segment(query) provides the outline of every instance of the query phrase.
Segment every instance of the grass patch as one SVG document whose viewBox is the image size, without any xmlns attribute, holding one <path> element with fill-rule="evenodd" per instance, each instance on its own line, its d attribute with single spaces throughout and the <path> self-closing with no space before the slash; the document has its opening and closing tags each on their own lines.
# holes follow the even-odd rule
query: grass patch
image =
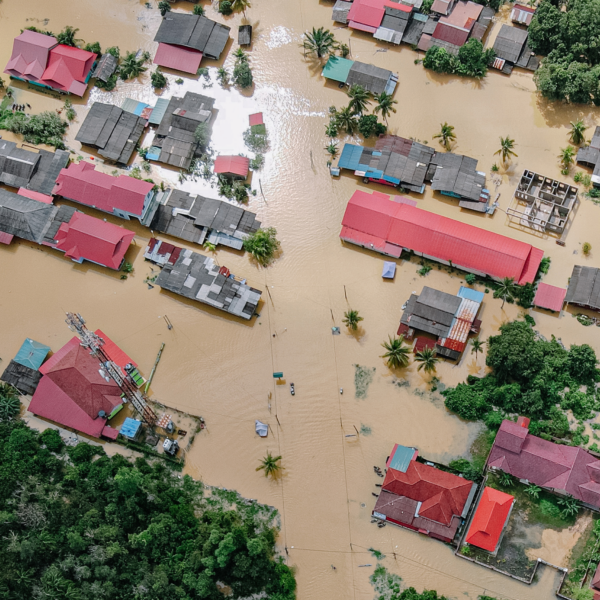
<svg viewBox="0 0 600 600">
<path fill-rule="evenodd" d="M 374 366 L 372 368 L 355 364 L 355 397 L 358 399 L 362 399 L 366 398 L 369 385 L 372 383 L 374 374 L 376 369 Z"/>
<path fill-rule="evenodd" d="M 577 542 L 571 553 L 568 567 L 569 571 L 562 593 L 571 598 L 576 598 L 579 591 L 581 582 L 587 573 L 586 582 L 589 582 L 595 571 L 597 565 L 600 560 L 600 515 L 592 514 L 592 520 Z M 587 586 L 584 583 L 584 590 Z"/>
</svg>

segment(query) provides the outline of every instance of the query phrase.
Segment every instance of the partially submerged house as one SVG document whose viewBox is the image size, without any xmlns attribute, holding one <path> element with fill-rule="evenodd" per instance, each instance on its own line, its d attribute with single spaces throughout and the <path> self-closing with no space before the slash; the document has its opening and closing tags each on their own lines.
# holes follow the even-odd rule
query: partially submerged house
<svg viewBox="0 0 600 600">
<path fill-rule="evenodd" d="M 389 8 L 408 13 L 412 13 L 412 6 L 396 2 L 392 0 L 354 0 L 347 16 L 347 24 L 349 28 L 376 34 L 382 23 L 386 14 L 386 9 Z"/>
<path fill-rule="evenodd" d="M 506 74 L 510 74 L 515 66 L 529 70 L 534 72 L 539 66 L 539 61 L 527 44 L 528 33 L 526 30 L 506 24 L 503 24 L 494 42 L 493 49 L 496 55 L 492 66 Z"/>
<path fill-rule="evenodd" d="M 341 240 L 396 258 L 400 257 L 403 250 L 411 251 L 420 256 L 459 268 L 472 273 L 498 280 L 508 276 L 520 285 L 533 282 L 544 252 L 529 244 L 451 219 L 422 210 L 404 203 L 392 202 L 387 195 L 377 192 L 371 194 L 358 190 L 352 196 L 344 214 L 340 236 Z"/>
<path fill-rule="evenodd" d="M 67 199 L 128 220 L 133 217 L 143 221 L 153 201 L 164 193 L 156 190 L 154 184 L 124 175 L 114 176 L 95 170 L 95 166 L 88 162 L 82 161 L 78 163 L 72 163 L 68 168 L 61 171 L 56 182 L 53 193 Z"/>
<path fill-rule="evenodd" d="M 238 46 L 247 46 L 251 45 L 253 28 L 252 25 L 247 24 L 245 25 L 240 25 L 238 28 Z"/>
<path fill-rule="evenodd" d="M 520 418 L 517 423 L 506 420 L 502 422 L 489 455 L 487 465 L 491 470 L 500 470 L 513 476 L 527 484 L 533 484 L 560 495 L 570 495 L 594 510 L 600 510 L 600 460 L 582 448 L 554 443 L 535 436 L 528 432 L 529 419 Z"/>
<path fill-rule="evenodd" d="M 157 205 L 150 226 L 153 231 L 161 232 L 186 241 L 201 245 L 208 241 L 216 246 L 220 244 L 236 249 L 242 249 L 244 238 L 260 229 L 260 222 L 256 220 L 256 214 L 223 201 L 189 194 L 180 190 L 173 190 L 164 201 Z"/>
<path fill-rule="evenodd" d="M 226 46 L 229 39 L 230 28 L 205 17 L 188 13 L 167 12 L 162 19 L 161 24 L 154 39 L 159 45 L 154 61 L 157 65 L 189 73 L 196 74 L 203 56 L 217 61 Z"/>
<path fill-rule="evenodd" d="M 477 490 L 477 484 L 471 481 L 437 468 L 431 463 L 424 463 L 417 460 L 418 450 L 396 444 L 386 464 L 387 472 L 372 514 L 377 519 L 392 523 L 418 532 L 448 543 L 453 542 L 468 513 Z"/>
<path fill-rule="evenodd" d="M 330 56 L 322 72 L 323 77 L 349 86 L 360 85 L 373 94 L 378 94 L 385 92 L 391 95 L 393 94 L 398 81 L 398 75 L 388 70 L 365 63 L 334 56 Z"/>
<path fill-rule="evenodd" d="M 533 7 L 515 3 L 511 11 L 511 22 L 519 24 L 528 27 L 530 24 L 536 11 L 537 10 Z"/>
<path fill-rule="evenodd" d="M 470 333 L 478 333 L 481 322 L 476 318 L 484 297 L 484 293 L 465 287 L 461 286 L 458 294 L 454 295 L 427 287 L 423 288 L 421 294 L 411 294 L 401 318 L 398 335 L 404 335 L 406 339 L 413 339 L 415 332 L 425 332 L 436 337 L 435 347 L 437 354 L 457 361 L 466 347 Z"/>
<path fill-rule="evenodd" d="M 525 169 L 515 193 L 515 197 L 518 203 L 516 208 L 509 208 L 507 212 L 508 216 L 522 225 L 541 232 L 563 233 L 572 211 L 578 201 L 578 187 L 546 177 Z"/>
<path fill-rule="evenodd" d="M 97 63 L 92 76 L 93 77 L 106 83 L 115 72 L 118 66 L 118 59 L 113 55 L 105 52 Z"/>
<path fill-rule="evenodd" d="M 352 7 L 352 2 L 344 0 L 336 0 L 335 4 L 333 8 L 332 16 L 332 20 L 343 24 L 347 24 L 348 20 L 348 16 L 349 12 Z"/>
<path fill-rule="evenodd" d="M 579 148 L 576 159 L 577 164 L 585 166 L 594 170 L 591 177 L 593 186 L 600 189 L 600 126 L 597 126 L 589 145 Z"/>
<path fill-rule="evenodd" d="M 97 55 L 82 49 L 59 44 L 55 37 L 26 29 L 14 39 L 12 55 L 4 71 L 12 78 L 24 81 L 36 86 L 56 91 L 65 94 L 72 94 L 84 97 Z"/>
<path fill-rule="evenodd" d="M 47 201 L 51 202 L 52 191 L 57 177 L 61 169 L 69 163 L 69 152 L 62 150 L 52 152 L 41 149 L 34 151 L 19 147 L 15 142 L 0 139 L 0 182 L 11 187 L 20 188 L 48 196 Z"/>
<path fill-rule="evenodd" d="M 222 175 L 229 178 L 236 179 L 246 179 L 248 175 L 250 162 L 249 158 L 243 156 L 233 155 L 218 155 L 215 160 L 213 167 L 214 173 L 218 175 Z"/>
<path fill-rule="evenodd" d="M 102 371 L 101 365 L 97 358 L 91 355 L 88 349 L 83 347 L 77 337 L 74 337 L 39 368 L 42 376 L 27 410 L 38 416 L 55 422 L 63 426 L 96 438 L 105 437 L 113 440 L 117 431 L 107 425 L 107 421 L 122 409 L 123 403 L 119 386 Z"/>
<path fill-rule="evenodd" d="M 0 378 L 4 382 L 10 384 L 23 394 L 30 395 L 34 393 L 42 376 L 39 369 L 50 351 L 50 347 L 35 341 L 27 337 L 14 359 L 12 359 Z"/>
<path fill-rule="evenodd" d="M 565 299 L 565 302 L 596 311 L 600 311 L 600 268 L 575 265 L 570 278 Z"/>
<path fill-rule="evenodd" d="M 567 291 L 568 290 L 540 282 L 537 287 L 536 293 L 532 304 L 536 307 L 550 310 L 554 312 L 560 312 L 565 301 Z"/>
<path fill-rule="evenodd" d="M 245 281 L 234 277 L 226 267 L 219 267 L 211 257 L 199 254 L 186 249 L 179 256 L 174 266 L 166 263 L 156 281 L 157 285 L 164 289 L 193 300 L 209 305 L 233 315 L 249 320 L 255 312 L 262 292 L 247 285 Z"/>
<path fill-rule="evenodd" d="M 149 242 L 144 252 L 144 259 L 160 266 L 163 266 L 167 264 L 174 266 L 179 256 L 183 250 L 182 248 L 161 240 L 152 237 Z"/>
<path fill-rule="evenodd" d="M 515 500 L 513 496 L 489 487 L 485 487 L 477 506 L 464 541 L 469 544 L 495 554 L 498 548 L 513 507 Z"/>
<path fill-rule="evenodd" d="M 187 92 L 184 97 L 171 97 L 157 130 L 153 145 L 147 155 L 147 159 L 168 164 L 184 170 L 188 170 L 194 157 L 199 149 L 199 144 L 194 135 L 199 125 L 204 123 L 208 126 L 212 118 L 212 112 L 215 100 L 212 98 L 191 92 Z"/>
<path fill-rule="evenodd" d="M 97 149 L 99 155 L 114 163 L 127 164 L 135 151 L 137 145 L 144 132 L 146 124 L 145 120 L 116 106 L 95 102 L 86 116 L 75 138 L 80 143 Z"/>
</svg>

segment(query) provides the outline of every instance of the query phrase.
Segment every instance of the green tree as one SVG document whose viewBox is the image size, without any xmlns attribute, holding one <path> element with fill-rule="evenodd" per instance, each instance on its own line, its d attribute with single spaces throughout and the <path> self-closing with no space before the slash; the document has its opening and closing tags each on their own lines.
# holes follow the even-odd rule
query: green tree
<svg viewBox="0 0 600 600">
<path fill-rule="evenodd" d="M 436 365 L 440 360 L 437 356 L 436 350 L 425 346 L 425 348 L 415 354 L 415 361 L 419 363 L 418 370 L 419 371 L 423 369 L 428 374 L 436 372 Z"/>
<path fill-rule="evenodd" d="M 250 235 L 244 240 L 243 245 L 244 249 L 254 257 L 258 263 L 264 266 L 268 265 L 273 259 L 280 245 L 276 237 L 276 229 L 272 227 L 262 228 Z"/>
<path fill-rule="evenodd" d="M 547 55 L 557 46 L 560 41 L 560 30 L 562 17 L 561 10 L 548 0 L 543 0 L 538 6 L 528 29 L 528 44 L 532 50 L 538 54 Z"/>
<path fill-rule="evenodd" d="M 357 127 L 360 134 L 366 139 L 374 135 L 379 135 L 385 133 L 387 129 L 386 126 L 378 122 L 376 115 L 371 115 L 363 114 L 358 118 Z"/>
<path fill-rule="evenodd" d="M 359 311 L 350 309 L 344 313 L 344 319 L 341 321 L 350 329 L 356 331 L 358 327 L 360 321 L 365 320 L 359 315 Z"/>
<path fill-rule="evenodd" d="M 356 116 L 353 112 L 349 107 L 345 107 L 339 110 L 335 118 L 336 124 L 340 129 L 345 130 L 349 134 L 353 134 L 356 130 L 358 126 L 358 120 Z"/>
<path fill-rule="evenodd" d="M 251 8 L 251 4 L 250 0 L 232 0 L 232 9 L 235 11 L 239 11 L 243 12 L 244 18 L 246 15 L 246 9 Z"/>
<path fill-rule="evenodd" d="M 194 132 L 194 138 L 198 144 L 200 148 L 206 148 L 210 139 L 210 132 L 208 123 L 204 122 L 199 124 L 196 128 Z"/>
<path fill-rule="evenodd" d="M 587 128 L 582 120 L 578 120 L 574 122 L 572 121 L 570 122 L 571 128 L 570 135 L 570 139 L 573 144 L 578 145 L 582 144 L 585 140 L 584 134 Z"/>
<path fill-rule="evenodd" d="M 562 513 L 564 517 L 571 517 L 577 515 L 580 506 L 578 500 L 571 495 L 567 495 L 558 499 L 558 505 L 562 507 Z"/>
<path fill-rule="evenodd" d="M 560 153 L 558 156 L 562 165 L 564 170 L 568 170 L 573 163 L 573 160 L 576 153 L 575 148 L 569 145 L 566 147 L 561 149 Z"/>
<path fill-rule="evenodd" d="M 102 54 L 100 42 L 95 42 L 93 43 L 89 43 L 85 45 L 84 50 L 100 55 Z"/>
<path fill-rule="evenodd" d="M 394 107 L 398 102 L 392 98 L 392 95 L 387 93 L 384 91 L 379 94 L 374 96 L 377 103 L 374 109 L 374 112 L 377 113 L 381 112 L 381 114 L 387 125 L 387 121 L 389 114 L 397 112 Z"/>
<path fill-rule="evenodd" d="M 380 357 L 386 359 L 386 363 L 389 368 L 402 368 L 408 366 L 410 353 L 411 352 L 410 348 L 404 345 L 404 336 L 402 335 L 398 337 L 389 337 L 388 341 L 383 342 L 382 347 L 387 351 Z"/>
<path fill-rule="evenodd" d="M 229 73 L 226 68 L 222 67 L 220 67 L 217 71 L 217 79 L 220 85 L 224 87 L 228 86 L 230 82 L 230 78 Z"/>
<path fill-rule="evenodd" d="M 18 395 L 12 387 L 7 384 L 0 384 L 0 421 L 11 419 L 18 415 L 20 411 L 20 403 Z"/>
<path fill-rule="evenodd" d="M 445 122 L 445 123 L 441 125 L 440 133 L 434 135 L 433 138 L 435 139 L 439 139 L 441 145 L 443 145 L 447 151 L 449 151 L 451 142 L 455 141 L 456 137 L 454 131 L 454 127 Z"/>
<path fill-rule="evenodd" d="M 136 52 L 128 52 L 122 61 L 120 67 L 120 76 L 122 80 L 126 80 L 136 78 L 148 69 L 143 66 L 145 61 L 143 57 L 138 60 Z"/>
<path fill-rule="evenodd" d="M 282 456 L 273 457 L 269 450 L 266 456 L 262 460 L 260 465 L 256 469 L 256 471 L 264 470 L 265 477 L 273 477 L 280 471 L 281 467 L 278 463 L 282 458 Z"/>
<path fill-rule="evenodd" d="M 472 348 L 471 352 L 476 354 L 476 361 L 479 352 L 483 352 L 485 342 L 479 339 L 479 337 L 475 337 L 477 338 L 473 338 L 471 344 L 472 344 Z"/>
<path fill-rule="evenodd" d="M 516 294 L 516 285 L 513 278 L 504 277 L 497 285 L 497 288 L 494 292 L 494 298 L 502 298 L 503 302 L 501 308 L 503 308 L 506 300 L 513 301 Z"/>
<path fill-rule="evenodd" d="M 163 73 L 158 70 L 151 73 L 151 82 L 154 88 L 163 89 L 167 84 L 167 80 Z"/>
<path fill-rule="evenodd" d="M 325 147 L 325 149 L 330 156 L 332 160 L 335 160 L 338 154 L 338 150 L 337 143 L 331 143 Z"/>
<path fill-rule="evenodd" d="M 230 15 L 233 11 L 232 2 L 228 0 L 220 0 L 219 5 L 218 12 L 226 16 Z"/>
<path fill-rule="evenodd" d="M 232 77 L 233 83 L 243 89 L 245 89 L 252 86 L 253 82 L 253 76 L 248 61 L 248 55 L 239 47 L 235 54 L 236 58 Z"/>
<path fill-rule="evenodd" d="M 366 110 L 370 102 L 370 94 L 362 85 L 356 84 L 349 88 L 347 93 L 350 99 L 348 106 L 354 115 L 362 115 Z"/>
<path fill-rule="evenodd" d="M 79 29 L 74 28 L 68 25 L 56 36 L 56 38 L 59 44 L 75 47 L 77 46 L 77 43 L 83 41 L 75 37 Z"/>
<path fill-rule="evenodd" d="M 303 34 L 303 41 L 302 45 L 305 51 L 316 54 L 319 59 L 334 52 L 337 47 L 337 44 L 333 35 L 329 30 L 322 27 L 316 29 L 313 27 L 311 32 L 307 32 Z"/>
<path fill-rule="evenodd" d="M 500 149 L 494 153 L 500 155 L 503 163 L 509 160 L 512 156 L 517 157 L 519 156 L 514 152 L 515 142 L 514 140 L 507 136 L 508 137 L 500 137 Z"/>
<path fill-rule="evenodd" d="M 200 16 L 204 16 L 205 14 L 205 10 L 203 6 L 199 4 L 195 4 L 193 7 L 192 13 L 195 15 Z"/>
<path fill-rule="evenodd" d="M 160 12 L 161 16 L 163 16 L 164 17 L 167 13 L 171 11 L 171 7 L 170 3 L 166 0 L 161 0 L 158 4 L 158 8 Z"/>
</svg>

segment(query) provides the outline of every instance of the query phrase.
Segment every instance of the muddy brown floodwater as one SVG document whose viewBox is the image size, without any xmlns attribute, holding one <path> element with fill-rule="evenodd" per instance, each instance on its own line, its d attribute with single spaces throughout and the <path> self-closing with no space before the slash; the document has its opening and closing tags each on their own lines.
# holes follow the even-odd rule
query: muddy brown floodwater
<svg viewBox="0 0 600 600">
<path fill-rule="evenodd" d="M 164 96 L 191 90 L 215 96 L 218 111 L 212 142 L 217 151 L 243 152 L 242 134 L 250 113 L 263 110 L 271 144 L 263 171 L 254 175 L 252 185 L 265 191 L 250 199 L 249 207 L 265 225 L 277 227 L 283 254 L 269 269 L 259 269 L 245 255 L 220 248 L 217 260 L 264 291 L 260 317 L 247 324 L 143 284 L 152 270 L 141 255 L 150 232 L 130 222 L 138 237 L 128 256 L 136 271 L 125 281 L 104 268 L 71 263 L 59 253 L 24 242 L 0 247 L 0 355 L 5 365 L 26 336 L 58 348 L 72 336 L 63 321 L 66 309 L 82 313 L 92 328 L 100 327 L 137 361 L 147 376 L 161 342 L 167 344 L 153 383 L 153 396 L 166 404 L 204 416 L 209 428 L 196 437 L 185 471 L 211 484 L 239 490 L 243 495 L 276 506 L 282 514 L 281 551 L 296 569 L 300 600 L 372 598 L 368 578 L 376 562 L 367 548 L 384 551 L 386 566 L 418 589 L 436 589 L 447 596 L 476 598 L 482 592 L 500 598 L 529 600 L 552 597 L 558 576 L 555 571 L 542 568 L 537 583 L 529 587 L 459 559 L 444 544 L 392 526 L 379 529 L 370 522 L 376 478 L 372 465 L 382 465 L 394 442 L 417 446 L 423 456 L 442 462 L 466 455 L 481 426 L 462 422 L 445 410 L 441 396 L 427 392 L 427 379 L 412 365 L 399 375 L 409 383 L 403 386 L 382 363 L 380 343 L 397 329 L 403 302 L 426 284 L 450 292 L 457 292 L 462 280 L 436 268 L 423 278 L 416 274 L 416 264 L 399 260 L 394 282 L 381 281 L 382 257 L 339 242 L 341 216 L 354 189 L 391 189 L 367 186 L 350 174 L 331 180 L 326 165 L 324 128 L 328 106 L 346 103 L 344 92 L 322 80 L 318 61 L 303 58 L 299 45 L 303 31 L 314 26 L 330 27 L 340 41 L 350 42 L 353 57 L 398 72 L 397 111 L 389 120 L 390 132 L 430 142 L 444 120 L 455 126 L 458 152 L 477 158 L 481 169 L 489 172 L 500 135 L 516 139 L 518 157 L 499 176 L 500 207 L 507 210 L 520 173 L 525 167 L 561 180 L 556 154 L 567 144 L 568 122 L 583 117 L 591 128 L 599 121 L 599 109 L 548 104 L 537 96 L 531 74 L 517 71 L 509 78 L 492 71 L 482 82 L 433 74 L 414 64 L 416 52 L 379 44 L 369 36 L 333 26 L 330 1 L 255 0 L 247 15 L 255 33 L 251 59 L 256 85 L 252 94 L 223 90 L 216 84 L 204 90 L 202 81 L 186 78 L 181 86 L 172 72 Z M 159 13 L 136 0 L 71 1 L 5 0 L 0 5 L 0 65 L 8 61 L 14 36 L 26 25 L 44 26 L 57 32 L 68 24 L 79 28 L 78 37 L 127 50 L 156 50 L 152 39 L 159 23 Z M 491 217 L 460 210 L 453 201 L 428 190 L 418 200 L 419 207 L 537 245 L 553 258 L 547 283 L 565 286 L 574 264 L 597 265 L 599 207 L 583 200 L 563 248 L 553 238 L 510 226 L 501 210 Z M 78 116 L 69 135 L 69 146 L 86 158 L 73 138 L 91 102 L 99 99 L 119 105 L 124 97 L 154 101 L 148 72 L 138 82 L 121 83 L 113 94 L 92 90 L 84 100 L 73 100 Z M 532 310 L 540 333 L 560 337 L 566 343 L 589 343 L 598 350 L 598 329 L 582 326 L 567 312 L 559 316 Z M 482 307 L 482 339 L 497 331 L 502 322 L 517 317 L 521 309 L 492 299 L 488 294 Z M 443 363 L 437 375 L 446 386 L 484 369 L 484 359 L 466 352 L 459 364 Z M 33 112 L 61 107 L 61 102 L 16 83 L 16 100 L 31 104 Z M 278 482 L 265 479 L 254 469 L 267 450 L 283 456 L 284 475 Z M 350 305 L 365 317 L 358 335 L 330 334 Z M 377 369 L 364 399 L 354 398 L 355 364 Z M 177 172 L 154 166 L 152 176 L 177 185 Z M 223 18 L 207 5 L 207 16 L 237 28 L 242 16 Z M 254 419 L 269 423 L 272 432 L 263 440 L 254 433 Z M 200 182 L 185 182 L 185 190 L 217 195 Z M 594 247 L 590 256 L 583 258 L 580 245 L 588 240 Z M 284 371 L 285 383 L 274 383 L 272 372 Z M 372 433 L 346 438 L 364 425 Z M 167 314 L 175 327 L 169 332 L 161 316 Z M 231 67 L 234 41 L 223 63 Z M 174 10 L 190 10 L 189 3 L 179 2 Z M 289 395 L 289 382 L 295 382 L 296 396 Z"/>
</svg>

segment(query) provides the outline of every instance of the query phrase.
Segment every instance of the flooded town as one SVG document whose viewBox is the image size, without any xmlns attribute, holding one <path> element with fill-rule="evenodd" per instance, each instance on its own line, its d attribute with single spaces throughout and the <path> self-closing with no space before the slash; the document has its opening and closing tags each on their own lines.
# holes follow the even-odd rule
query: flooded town
<svg viewBox="0 0 600 600">
<path fill-rule="evenodd" d="M 600 0 L 536 1 L 527 4 L 436 0 L 269 0 L 53 2 L 0 0 L 0 183 L 0 478 L 0 536 L 4 550 L 0 593 L 10 598 L 159 598 L 387 599 L 588 600 L 600 599 L 600 343 L 600 241 L 600 91 L 596 57 L 587 46 L 570 66 L 570 92 L 559 91 L 555 80 L 558 20 L 590 14 L 582 46 L 600 39 Z M 595 82 L 578 85 L 575 64 Z"/>
</svg>

